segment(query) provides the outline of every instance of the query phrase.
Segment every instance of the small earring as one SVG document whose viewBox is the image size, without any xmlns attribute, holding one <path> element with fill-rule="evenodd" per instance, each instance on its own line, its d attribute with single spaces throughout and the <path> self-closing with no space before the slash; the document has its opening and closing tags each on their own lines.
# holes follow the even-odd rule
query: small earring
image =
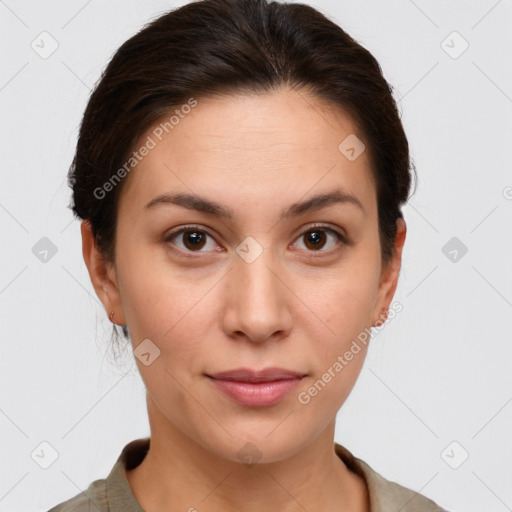
<svg viewBox="0 0 512 512">
<path fill-rule="evenodd" d="M 113 323 L 114 323 L 113 320 L 114 315 L 114 311 L 112 311 L 109 316 L 109 320 Z"/>
<path fill-rule="evenodd" d="M 380 314 L 380 315 L 379 319 L 373 322 L 372 327 L 379 327 L 383 324 L 384 324 L 387 319 L 388 314 L 389 310 L 383 309 Z M 383 319 L 384 321 L 381 320 Z M 379 324 L 377 323 L 380 322 Z"/>
</svg>

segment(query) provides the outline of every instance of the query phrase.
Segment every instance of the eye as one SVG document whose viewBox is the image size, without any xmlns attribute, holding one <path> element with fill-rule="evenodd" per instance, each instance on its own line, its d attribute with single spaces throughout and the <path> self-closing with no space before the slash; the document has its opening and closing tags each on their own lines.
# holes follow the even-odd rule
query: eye
<svg viewBox="0 0 512 512">
<path fill-rule="evenodd" d="M 170 242 L 184 252 L 208 252 L 208 250 L 200 250 L 208 246 L 208 237 L 214 242 L 210 244 L 210 248 L 215 250 L 216 244 L 211 236 L 205 231 L 194 225 L 188 225 L 172 233 L 165 237 L 164 242 L 166 243 Z M 172 242 L 175 238 L 182 243 L 182 245 Z"/>
<path fill-rule="evenodd" d="M 164 239 L 164 243 L 170 243 L 175 246 L 182 252 L 194 252 L 198 253 L 203 252 L 208 252 L 208 239 L 211 239 L 210 244 L 210 250 L 214 250 L 221 251 L 216 244 L 212 236 L 198 226 L 192 225 L 187 225 L 168 235 Z M 306 251 L 311 252 L 330 252 L 338 246 L 348 244 L 348 240 L 342 235 L 335 230 L 327 226 L 321 225 L 313 225 L 301 234 L 297 240 L 301 241 L 305 240 L 304 246 Z M 329 246 L 329 236 L 332 240 Z M 181 242 L 181 244 L 174 242 L 174 240 Z"/>
<path fill-rule="evenodd" d="M 329 227 L 321 225 L 314 225 L 302 233 L 298 240 L 300 241 L 305 240 L 304 244 L 303 244 L 308 252 L 331 252 L 331 250 L 337 246 L 343 245 L 348 243 L 346 238 L 335 230 Z M 332 241 L 329 247 L 329 235 L 330 235 Z M 323 248 L 327 245 L 327 249 Z"/>
</svg>

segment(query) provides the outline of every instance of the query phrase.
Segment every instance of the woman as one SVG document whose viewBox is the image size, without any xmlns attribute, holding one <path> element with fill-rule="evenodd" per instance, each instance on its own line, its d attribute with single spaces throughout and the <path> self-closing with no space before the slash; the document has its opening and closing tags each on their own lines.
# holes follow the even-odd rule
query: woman
<svg viewBox="0 0 512 512">
<path fill-rule="evenodd" d="M 411 178 L 408 144 L 391 92 L 374 57 L 336 25 L 310 6 L 251 0 L 206 0 L 191 3 L 159 17 L 122 45 L 106 69 L 86 108 L 70 175 L 75 213 L 82 221 L 83 254 L 93 286 L 114 325 L 120 325 L 131 343 L 146 390 L 151 436 L 128 443 L 107 478 L 93 482 L 86 491 L 51 509 L 55 511 L 254 511 L 339 510 L 355 512 L 382 511 L 441 511 L 434 501 L 390 481 L 334 441 L 336 415 L 356 383 L 367 349 L 367 331 L 384 323 L 397 285 L 406 230 L 400 207 L 408 200 Z"/>
</svg>

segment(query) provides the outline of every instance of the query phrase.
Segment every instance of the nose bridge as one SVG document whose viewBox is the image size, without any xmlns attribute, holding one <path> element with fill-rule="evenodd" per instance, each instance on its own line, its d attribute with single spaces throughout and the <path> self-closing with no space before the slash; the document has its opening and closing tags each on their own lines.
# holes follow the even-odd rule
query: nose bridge
<svg viewBox="0 0 512 512">
<path fill-rule="evenodd" d="M 265 248 L 252 237 L 248 237 L 238 246 L 236 251 L 239 257 L 235 265 L 235 270 L 237 283 L 240 293 L 240 299 L 245 297 L 253 302 L 256 301 L 261 308 L 265 308 L 268 303 L 276 300 L 281 292 L 281 286 L 277 277 L 276 260 L 274 253 L 270 247 Z"/>
</svg>

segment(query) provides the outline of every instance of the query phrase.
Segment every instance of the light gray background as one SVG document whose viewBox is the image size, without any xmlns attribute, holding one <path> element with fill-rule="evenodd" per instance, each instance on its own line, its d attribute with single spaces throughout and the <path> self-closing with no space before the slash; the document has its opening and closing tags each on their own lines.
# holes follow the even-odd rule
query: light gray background
<svg viewBox="0 0 512 512">
<path fill-rule="evenodd" d="M 512 340 L 512 242 L 512 142 L 511 1 L 324 0 L 306 2 L 326 13 L 375 55 L 396 92 L 419 178 L 418 190 L 404 210 L 408 231 L 399 286 L 395 297 L 405 308 L 375 336 L 357 385 L 338 416 L 336 439 L 386 477 L 434 499 L 451 512 L 512 511 Z M 43 511 L 85 489 L 93 479 L 105 478 L 126 442 L 149 434 L 144 389 L 130 352 L 117 367 L 109 358 L 108 347 L 111 326 L 93 290 L 82 256 L 79 223 L 71 219 L 66 174 L 74 152 L 79 122 L 93 85 L 115 50 L 151 18 L 185 2 L 132 0 L 45 2 L 2 0 L 0 4 L 1 65 L 0 69 L 1 155 L 0 220 L 2 240 L 0 275 L 1 397 L 0 410 L 1 446 L 0 511 Z M 59 454 L 49 469 L 42 469 L 30 456 L 46 440 Z M 45 30 L 58 42 L 58 49 L 45 60 L 30 45 Z M 42 237 L 50 238 L 58 252 L 44 264 L 31 250 Z M 453 262 L 442 251 L 453 236 L 467 247 L 467 253 Z M 470 457 L 456 470 L 445 462 L 456 463 L 466 450 Z M 464 42 L 451 32 L 456 31 L 470 44 L 466 51 L 454 59 Z"/>
</svg>

